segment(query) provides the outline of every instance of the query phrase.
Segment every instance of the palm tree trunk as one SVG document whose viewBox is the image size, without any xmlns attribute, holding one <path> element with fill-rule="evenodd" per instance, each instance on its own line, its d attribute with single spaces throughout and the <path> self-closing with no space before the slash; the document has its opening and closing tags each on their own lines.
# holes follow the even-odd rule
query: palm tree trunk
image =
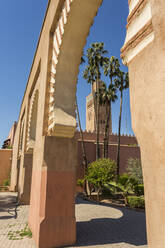
<svg viewBox="0 0 165 248">
<path fill-rule="evenodd" d="M 83 162 L 84 170 L 84 174 L 85 176 L 87 171 L 88 165 L 86 153 L 84 139 L 83 132 L 81 126 L 79 111 L 77 101 L 77 96 L 76 98 L 76 107 L 78 122 L 80 130 L 81 141 L 82 149 Z M 86 179 L 84 185 L 84 190 L 87 195 L 87 184 Z"/>
<path fill-rule="evenodd" d="M 120 166 L 120 139 L 121 125 L 122 108 L 122 105 L 123 91 L 121 87 L 121 93 L 120 108 L 119 122 L 118 133 L 118 140 L 117 155 L 117 171 L 116 180 L 118 183 L 119 178 Z"/>
<path fill-rule="evenodd" d="M 96 108 L 97 110 L 96 105 L 97 105 L 96 102 L 96 97 L 93 91 L 93 88 L 92 90 L 92 94 L 94 107 L 94 124 L 96 128 L 96 122 L 97 124 L 96 117 L 96 111 L 97 113 Z M 92 83 L 92 85 L 93 85 L 93 84 Z"/>
<path fill-rule="evenodd" d="M 106 153 L 105 157 L 108 158 L 109 145 L 109 141 L 110 127 L 112 128 L 112 110 L 111 99 L 109 102 L 109 107 L 108 122 L 108 127 L 106 139 Z M 111 81 L 113 80 L 111 75 L 110 77 L 110 84 L 112 85 L 113 82 Z"/>
<path fill-rule="evenodd" d="M 108 111 L 109 113 L 108 108 L 108 103 L 107 100 L 105 104 L 106 106 L 105 105 L 106 109 L 105 126 L 104 137 L 103 154 L 103 157 L 106 158 L 106 154 L 107 144 L 107 140 L 108 126 L 108 113 L 109 115 Z"/>
<path fill-rule="evenodd" d="M 109 135 L 111 123 L 111 100 L 109 103 L 108 118 L 107 123 L 108 121 L 108 127 L 106 139 L 106 152 L 105 157 L 108 158 L 109 144 Z"/>
<path fill-rule="evenodd" d="M 96 87 L 96 160 L 100 158 L 100 154 L 99 139 L 99 123 L 100 125 L 99 121 L 100 117 L 99 119 L 99 111 L 100 107 L 99 98 L 99 80 L 97 76 Z"/>
</svg>

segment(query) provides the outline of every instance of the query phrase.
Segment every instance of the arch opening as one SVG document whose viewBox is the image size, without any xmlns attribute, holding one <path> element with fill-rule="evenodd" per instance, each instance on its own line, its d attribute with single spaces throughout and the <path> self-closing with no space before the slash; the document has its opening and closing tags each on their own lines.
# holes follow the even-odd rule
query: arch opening
<svg viewBox="0 0 165 248">
<path fill-rule="evenodd" d="M 28 135 L 27 142 L 27 151 L 28 151 L 34 148 L 35 143 L 36 139 L 37 122 L 38 108 L 38 91 L 37 89 L 34 93 L 34 95 L 32 97 L 30 110 L 29 119 Z"/>
</svg>

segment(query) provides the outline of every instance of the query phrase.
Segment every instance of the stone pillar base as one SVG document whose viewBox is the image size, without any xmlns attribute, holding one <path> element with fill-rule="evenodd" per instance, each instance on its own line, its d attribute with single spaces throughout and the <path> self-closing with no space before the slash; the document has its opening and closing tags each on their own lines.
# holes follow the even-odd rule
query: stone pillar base
<svg viewBox="0 0 165 248">
<path fill-rule="evenodd" d="M 15 168 L 15 170 L 12 170 L 11 175 L 11 184 L 9 190 L 12 192 L 18 192 L 18 185 L 20 170 L 20 159 L 18 158 L 17 160 L 15 159 L 16 166 L 13 165 L 13 168 L 11 169 Z"/>
<path fill-rule="evenodd" d="M 75 175 L 77 151 L 75 139 L 51 137 L 45 137 L 44 146 L 43 165 L 40 170 L 33 170 L 32 187 L 29 221 L 29 225 L 32 231 L 37 247 L 42 248 L 62 247 L 66 245 L 73 245 L 76 241 L 76 231 L 75 208 Z"/>
<path fill-rule="evenodd" d="M 33 158 L 33 154 L 24 154 L 23 163 L 23 169 L 24 179 L 22 185 L 20 181 L 20 185 L 18 187 L 18 198 L 20 203 L 25 205 L 29 205 L 30 203 L 30 198 L 31 186 L 32 170 Z"/>
<path fill-rule="evenodd" d="M 37 247 L 42 248 L 62 247 L 68 245 L 74 245 L 76 241 L 76 219 L 71 217 L 72 218 L 58 217 L 50 218 L 52 217 L 48 218 L 47 218 L 40 223 L 40 233 L 39 238 L 37 241 Z"/>
</svg>

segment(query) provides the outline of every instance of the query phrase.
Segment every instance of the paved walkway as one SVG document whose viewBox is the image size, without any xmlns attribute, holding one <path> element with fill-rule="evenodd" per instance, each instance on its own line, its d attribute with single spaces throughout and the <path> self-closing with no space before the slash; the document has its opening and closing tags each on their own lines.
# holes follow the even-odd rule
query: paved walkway
<svg viewBox="0 0 165 248">
<path fill-rule="evenodd" d="M 76 206 L 77 232 L 77 241 L 76 245 L 71 247 L 79 248 L 82 247 L 88 247 L 92 248 L 94 247 L 103 248 L 101 247 L 110 248 L 131 248 L 136 247 L 143 248 L 147 248 L 146 242 L 145 221 L 145 214 L 142 212 L 138 212 L 122 208 L 117 208 L 108 206 L 104 206 L 88 202 L 81 199 L 77 199 Z M 36 248 L 33 239 L 26 238 L 20 239 L 19 233 L 21 229 L 24 229 L 26 225 L 28 217 L 28 206 L 19 206 L 17 209 L 17 217 L 15 210 L 15 203 L 13 203 L 16 199 L 16 194 L 10 193 L 0 193 L 0 248 Z"/>
</svg>

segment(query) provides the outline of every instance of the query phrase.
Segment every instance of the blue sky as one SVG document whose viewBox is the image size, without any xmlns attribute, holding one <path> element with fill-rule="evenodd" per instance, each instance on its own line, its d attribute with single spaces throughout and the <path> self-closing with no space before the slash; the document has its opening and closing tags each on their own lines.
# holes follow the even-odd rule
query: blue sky
<svg viewBox="0 0 165 248">
<path fill-rule="evenodd" d="M 19 0 L 15 1 L 11 0 L 1 0 L 0 7 L 0 28 L 1 32 L 0 39 L 0 104 L 0 114 L 1 118 L 0 125 L 0 147 L 7 136 L 9 131 L 14 121 L 18 119 L 19 112 L 24 92 L 38 40 L 39 35 L 46 9 L 47 4 L 47 0 Z M 123 45 L 126 31 L 125 27 L 128 14 L 128 0 L 104 0 L 92 27 L 85 47 L 85 51 L 89 47 L 92 42 L 104 42 L 110 56 L 112 55 L 120 58 L 120 49 Z M 81 118 L 83 129 L 85 129 L 85 98 L 90 92 L 90 87 L 82 77 L 82 72 L 83 68 L 81 66 L 79 76 L 79 81 L 77 89 L 78 102 L 80 110 Z M 124 94 L 122 128 L 122 133 L 132 134 L 129 98 L 129 91 L 127 90 Z M 113 111 L 112 115 L 113 121 L 113 132 L 117 132 L 119 111 L 119 99 L 113 106 Z M 123 65 L 122 70 L 128 70 Z"/>
</svg>

